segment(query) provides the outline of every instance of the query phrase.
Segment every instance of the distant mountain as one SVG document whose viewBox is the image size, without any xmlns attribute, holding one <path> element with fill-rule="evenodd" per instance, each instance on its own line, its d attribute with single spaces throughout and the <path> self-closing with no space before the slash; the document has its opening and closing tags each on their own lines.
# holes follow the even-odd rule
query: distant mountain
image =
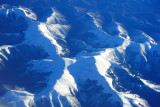
<svg viewBox="0 0 160 107">
<path fill-rule="evenodd" d="M 83 107 L 159 107 L 160 105 L 159 99 L 160 99 L 160 53 L 160 9 L 158 0 L 76 0 L 1 0 L 0 3 L 0 82 L 0 107 Z"/>
</svg>

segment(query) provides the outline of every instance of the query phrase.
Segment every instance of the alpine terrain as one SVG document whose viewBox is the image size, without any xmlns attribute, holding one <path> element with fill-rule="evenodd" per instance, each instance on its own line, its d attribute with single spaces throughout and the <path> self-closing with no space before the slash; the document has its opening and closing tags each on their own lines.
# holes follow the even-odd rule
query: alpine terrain
<svg viewBox="0 0 160 107">
<path fill-rule="evenodd" d="M 0 107 L 160 107 L 160 0 L 0 0 Z"/>
</svg>

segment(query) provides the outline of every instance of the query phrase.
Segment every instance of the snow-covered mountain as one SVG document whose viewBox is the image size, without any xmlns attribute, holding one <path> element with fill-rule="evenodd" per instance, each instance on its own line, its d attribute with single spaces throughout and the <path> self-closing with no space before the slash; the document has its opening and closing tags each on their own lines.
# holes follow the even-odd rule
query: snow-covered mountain
<svg viewBox="0 0 160 107">
<path fill-rule="evenodd" d="M 0 82 L 0 107 L 160 107 L 160 90 L 160 12 L 160 2 L 157 0 L 78 0 L 1 0 L 0 3 Z"/>
</svg>

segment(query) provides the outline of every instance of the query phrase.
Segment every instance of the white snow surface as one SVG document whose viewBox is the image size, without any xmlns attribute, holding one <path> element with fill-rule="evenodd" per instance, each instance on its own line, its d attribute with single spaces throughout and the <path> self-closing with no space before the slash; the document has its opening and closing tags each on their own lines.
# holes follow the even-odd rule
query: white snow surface
<svg viewBox="0 0 160 107">
<path fill-rule="evenodd" d="M 113 103 L 118 102 L 124 107 L 132 107 L 134 103 L 138 107 L 149 107 L 148 102 L 140 96 L 136 94 L 133 94 L 129 92 L 119 92 L 114 88 L 113 83 L 113 79 L 108 73 L 111 67 L 114 67 L 113 63 L 119 64 L 119 57 L 115 53 L 116 48 L 122 56 L 125 63 L 125 55 L 127 47 L 134 43 L 130 38 L 126 30 L 118 23 L 117 24 L 119 32 L 119 35 L 112 37 L 102 30 L 101 22 L 100 17 L 102 16 L 91 13 L 86 13 L 93 18 L 93 23 L 95 24 L 94 28 L 88 32 L 91 32 L 98 36 L 97 40 L 93 41 L 94 42 L 100 41 L 101 45 L 109 45 L 122 44 L 116 47 L 103 49 L 94 54 L 94 53 L 83 52 L 74 58 L 64 58 L 60 57 L 61 54 L 64 55 L 63 47 L 57 41 L 57 37 L 65 41 L 67 35 L 71 25 L 62 24 L 66 22 L 65 17 L 53 9 L 53 13 L 49 18 L 48 16 L 47 22 L 37 22 L 37 16 L 30 10 L 22 7 L 18 8 L 14 8 L 10 10 L 0 10 L 0 12 L 7 14 L 10 12 L 14 12 L 18 16 L 23 16 L 29 19 L 28 20 L 29 26 L 25 32 L 25 41 L 21 44 L 27 44 L 27 45 L 40 47 L 50 55 L 46 59 L 40 60 L 33 60 L 28 63 L 33 64 L 32 70 L 36 70 L 38 72 L 47 72 L 52 71 L 51 75 L 48 78 L 48 86 L 42 91 L 37 95 L 33 94 L 21 89 L 14 90 L 10 90 L 1 100 L 23 107 L 23 106 L 30 107 L 30 105 L 35 105 L 35 102 L 40 100 L 42 98 L 47 98 L 50 102 L 52 107 L 54 107 L 54 101 L 57 101 L 60 105 L 65 107 L 66 102 L 63 100 L 64 96 L 72 107 L 78 107 L 82 105 L 80 103 L 75 93 L 80 91 L 81 87 L 78 87 L 78 82 L 84 82 L 88 79 L 93 80 L 98 80 L 98 84 L 104 87 L 103 93 L 108 93 L 112 94 L 112 97 L 108 99 Z M 140 43 L 140 53 L 144 58 L 147 63 L 147 60 L 145 47 L 147 44 L 150 50 L 151 48 L 150 44 L 157 45 L 153 38 L 146 34 L 143 35 L 149 40 L 145 43 Z M 152 83 L 149 81 L 141 78 L 140 80 L 147 86 L 156 91 L 160 93 L 160 85 Z M 9 50 L 12 46 L 5 45 L 0 47 L 0 55 L 7 59 L 6 55 L 3 54 L 2 50 L 5 50 L 9 55 L 11 50 Z M 122 66 L 123 70 L 125 68 Z"/>
</svg>

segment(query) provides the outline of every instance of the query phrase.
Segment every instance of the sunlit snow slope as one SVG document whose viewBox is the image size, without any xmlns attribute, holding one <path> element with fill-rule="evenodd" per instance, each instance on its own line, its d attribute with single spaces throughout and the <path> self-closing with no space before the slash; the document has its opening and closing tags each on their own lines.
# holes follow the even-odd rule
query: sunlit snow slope
<svg viewBox="0 0 160 107">
<path fill-rule="evenodd" d="M 160 51 L 160 2 L 157 0 L 76 0 L 1 0 L 0 3 L 0 107 L 160 107 Z"/>
</svg>

